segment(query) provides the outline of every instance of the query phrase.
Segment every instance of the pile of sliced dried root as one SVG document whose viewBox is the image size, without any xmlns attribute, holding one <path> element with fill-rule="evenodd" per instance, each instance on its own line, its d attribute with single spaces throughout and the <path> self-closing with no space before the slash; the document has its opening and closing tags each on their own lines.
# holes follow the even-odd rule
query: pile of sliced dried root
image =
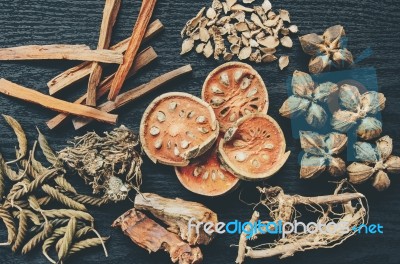
<svg viewBox="0 0 400 264">
<path fill-rule="evenodd" d="M 307 197 L 296 195 L 286 195 L 280 187 L 258 188 L 262 196 L 260 203 L 268 209 L 271 221 L 278 223 L 279 221 L 286 222 L 292 222 L 300 217 L 297 210 L 303 205 L 306 209 L 318 214 L 315 223 L 324 225 L 332 222 L 349 227 L 348 232 L 333 232 L 328 230 L 329 224 L 325 232 L 302 232 L 289 234 L 272 243 L 265 244 L 252 247 L 247 245 L 246 233 L 242 233 L 239 243 L 239 248 L 236 263 L 243 263 L 246 258 L 267 258 L 277 256 L 283 258 L 292 256 L 297 252 L 314 249 L 323 248 L 331 248 L 339 245 L 347 239 L 356 234 L 356 229 L 351 228 L 367 223 L 368 219 L 368 210 L 367 201 L 364 195 L 356 192 L 346 181 L 340 182 L 332 195 L 312 197 Z M 250 221 L 253 224 L 259 221 L 260 214 L 255 210 Z M 262 234 L 258 233 L 251 238 L 255 239 Z"/>
<path fill-rule="evenodd" d="M 52 165 L 49 169 L 34 158 L 36 142 L 32 150 L 28 153 L 28 141 L 20 124 L 10 116 L 4 116 L 9 125 L 15 130 L 19 144 L 16 160 L 6 162 L 0 154 L 0 219 L 4 222 L 8 235 L 7 242 L 0 243 L 1 247 L 11 247 L 13 252 L 21 252 L 25 254 L 40 246 L 45 257 L 52 263 L 57 263 L 50 255 L 49 250 L 54 247 L 59 262 L 64 262 L 71 256 L 85 249 L 103 245 L 107 257 L 107 253 L 104 243 L 108 238 L 100 236 L 94 228 L 94 218 L 87 212 L 86 205 L 100 206 L 107 201 L 89 196 L 78 194 L 74 187 L 65 178 L 66 171 L 59 167 L 59 162 L 44 136 L 39 132 L 38 142 L 46 158 Z M 10 189 L 6 188 L 5 183 L 6 178 L 13 184 Z M 18 167 L 18 171 L 13 170 L 13 166 Z"/>
<path fill-rule="evenodd" d="M 182 45 L 181 55 L 191 51 L 194 47 L 197 53 L 201 53 L 208 58 L 212 56 L 217 60 L 222 56 L 225 61 L 230 61 L 235 55 L 241 60 L 248 60 L 258 63 L 263 62 L 267 63 L 277 60 L 276 54 L 276 48 L 280 45 L 290 49 L 293 45 L 293 42 L 289 35 L 298 32 L 298 27 L 294 25 L 290 25 L 290 18 L 288 10 L 280 10 L 278 14 L 272 11 L 272 5 L 268 0 L 264 0 L 261 5 L 251 5 L 254 1 L 247 1 L 227 0 L 225 1 L 213 0 L 211 7 L 201 9 L 197 15 L 187 22 L 181 33 L 182 38 L 185 38 Z M 289 56 L 281 56 L 279 60 L 279 66 L 282 70 L 289 64 Z"/>
</svg>

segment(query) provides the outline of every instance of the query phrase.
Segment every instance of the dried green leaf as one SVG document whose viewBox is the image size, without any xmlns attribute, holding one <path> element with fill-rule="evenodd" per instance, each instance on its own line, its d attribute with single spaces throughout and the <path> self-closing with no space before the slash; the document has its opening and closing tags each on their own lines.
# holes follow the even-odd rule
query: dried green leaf
<svg viewBox="0 0 400 264">
<path fill-rule="evenodd" d="M 311 105 L 309 109 L 308 108 L 308 113 L 306 117 L 306 122 L 310 125 L 315 128 L 320 128 L 324 126 L 326 122 L 328 117 L 326 112 L 322 107 L 315 103 L 311 103 Z"/>
<path fill-rule="evenodd" d="M 320 174 L 324 172 L 326 168 L 326 164 L 325 163 L 326 161 L 324 157 L 314 156 L 307 153 L 302 157 L 301 163 L 300 176 L 301 179 L 310 179 L 318 177 Z"/>
<path fill-rule="evenodd" d="M 381 135 L 382 131 L 382 123 L 377 119 L 373 117 L 364 117 L 366 118 L 362 119 L 360 124 L 357 129 L 357 135 L 361 138 L 365 140 L 370 140 L 377 137 Z"/>
<path fill-rule="evenodd" d="M 279 110 L 279 112 L 283 117 L 290 118 L 295 118 L 299 116 L 304 115 L 309 107 L 310 103 L 310 101 L 296 96 L 290 96 L 283 104 Z"/>
</svg>

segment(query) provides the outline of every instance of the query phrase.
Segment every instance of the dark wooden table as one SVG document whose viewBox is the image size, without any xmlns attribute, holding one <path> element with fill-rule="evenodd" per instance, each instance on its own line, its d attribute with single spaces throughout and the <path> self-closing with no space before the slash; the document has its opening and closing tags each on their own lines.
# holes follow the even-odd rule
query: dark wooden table
<svg viewBox="0 0 400 264">
<path fill-rule="evenodd" d="M 379 88 L 387 96 L 387 104 L 383 113 L 384 133 L 395 139 L 394 153 L 400 156 L 400 88 L 399 84 L 400 62 L 400 5 L 398 1 L 390 0 L 379 1 L 331 0 L 302 1 L 292 0 L 273 1 L 275 9 L 284 8 L 290 11 L 292 21 L 299 26 L 302 34 L 314 32 L 321 33 L 330 25 L 341 24 L 345 27 L 349 41 L 349 48 L 357 58 L 367 47 L 373 49 L 373 55 L 358 64 L 358 68 L 371 67 L 376 68 Z M 0 47 L 7 47 L 32 44 L 86 44 L 96 48 L 104 1 L 87 0 L 83 1 L 47 0 L 30 1 L 24 0 L 8 1 L 2 0 L 0 4 Z M 160 19 L 166 27 L 164 32 L 151 43 L 159 56 L 158 60 L 134 78 L 126 82 L 125 89 L 134 87 L 166 72 L 189 63 L 193 66 L 193 75 L 178 81 L 144 97 L 121 111 L 119 122 L 136 131 L 145 108 L 156 96 L 169 91 L 184 91 L 199 96 L 204 79 L 211 70 L 222 62 L 207 60 L 193 53 L 186 56 L 179 56 L 181 43 L 180 31 L 186 21 L 195 15 L 202 6 L 209 5 L 212 1 L 175 1 L 158 1 L 154 17 Z M 246 263 L 377 263 L 400 263 L 399 239 L 400 193 L 400 181 L 398 176 L 392 176 L 392 185 L 386 192 L 378 193 L 369 184 L 358 187 L 369 199 L 371 223 L 379 223 L 384 226 L 384 235 L 357 235 L 336 248 L 315 250 L 297 254 L 293 257 L 283 260 L 276 259 L 252 261 Z M 291 63 L 287 69 L 280 71 L 276 64 L 254 65 L 267 83 L 271 103 L 269 112 L 280 124 L 286 135 L 288 148 L 293 152 L 286 165 L 268 184 L 282 186 L 286 192 L 307 195 L 322 195 L 331 193 L 335 186 L 327 182 L 333 179 L 326 175 L 315 181 L 301 181 L 298 175 L 299 168 L 297 160 L 300 151 L 298 140 L 292 138 L 290 120 L 278 116 L 278 109 L 287 96 L 285 83 L 295 70 L 307 71 L 308 56 L 302 53 L 297 38 L 293 50 L 279 50 L 280 54 L 286 53 L 290 55 Z M 256 184 L 244 183 L 240 189 L 221 198 L 205 198 L 191 193 L 182 187 L 171 168 L 164 166 L 154 166 L 146 157 L 144 167 L 144 180 L 143 191 L 152 192 L 168 197 L 175 197 L 204 203 L 216 212 L 222 221 L 242 220 L 247 221 L 251 215 L 252 207 L 242 202 L 240 198 L 248 203 L 257 201 Z M 169 263 L 169 257 L 164 253 L 150 254 L 136 246 L 118 230 L 113 230 L 110 226 L 113 220 L 132 206 L 131 201 L 107 206 L 100 209 L 89 209 L 95 217 L 100 234 L 112 236 L 108 246 L 110 256 L 105 259 L 100 249 L 90 250 L 71 259 L 70 263 Z M 58 150 L 66 146 L 66 141 L 85 132 L 75 132 L 70 123 L 55 132 L 47 130 L 45 121 L 54 116 L 53 112 L 0 95 L 0 112 L 16 117 L 26 130 L 31 142 L 37 137 L 35 126 L 39 127 L 48 137 L 51 144 Z M 47 89 L 46 83 L 55 75 L 78 63 L 62 61 L 46 61 L 42 62 L 0 62 L 0 76 L 45 93 Z M 221 235 L 211 245 L 203 249 L 205 263 L 234 263 L 237 248 L 230 245 L 238 243 L 238 235 Z M 113 43 L 130 36 L 141 1 L 124 1 L 114 32 Z M 39 250 L 27 256 L 13 255 L 9 249 L 0 248 L 0 263 L 47 263 Z M 16 140 L 5 122 L 0 119 L 0 151 L 10 160 L 13 156 Z M 70 100 L 80 95 L 86 86 L 86 81 L 74 86 L 59 96 Z M 89 189 L 77 176 L 72 180 L 79 191 L 88 193 Z M 112 126 L 97 124 L 86 129 L 100 132 L 112 129 Z M 0 226 L 1 241 L 5 239 L 4 227 Z"/>
</svg>

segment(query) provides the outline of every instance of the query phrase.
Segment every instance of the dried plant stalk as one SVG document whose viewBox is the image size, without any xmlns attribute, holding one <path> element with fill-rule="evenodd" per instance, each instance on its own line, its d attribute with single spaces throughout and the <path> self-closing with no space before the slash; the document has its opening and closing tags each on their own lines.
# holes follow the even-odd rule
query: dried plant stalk
<svg viewBox="0 0 400 264">
<path fill-rule="evenodd" d="M 69 222 L 66 228 L 65 233 L 62 239 L 61 238 L 60 248 L 58 252 L 58 257 L 60 261 L 64 260 L 64 259 L 68 254 L 68 252 L 72 244 L 72 243 L 76 230 L 77 223 L 76 218 L 72 217 Z"/>
<path fill-rule="evenodd" d="M 51 235 L 53 231 L 53 226 L 49 223 L 47 223 L 44 225 L 44 229 L 37 234 L 28 241 L 25 245 L 22 250 L 22 254 L 24 255 L 30 252 L 31 251 L 42 242 L 48 238 Z"/>
<path fill-rule="evenodd" d="M 120 0 L 106 0 L 104 9 L 103 13 L 103 17 L 101 26 L 99 39 L 97 49 L 99 50 L 104 49 L 108 49 L 110 44 L 111 39 L 112 29 L 115 23 L 119 10 L 121 2 Z M 96 91 L 101 79 L 103 69 L 101 64 L 95 61 L 92 65 L 91 71 L 88 84 L 88 88 L 87 93 L 88 95 L 86 104 L 90 106 L 96 106 Z"/>
<path fill-rule="evenodd" d="M 100 238 L 91 238 L 80 241 L 73 244 L 72 245 L 69 251 L 68 257 L 81 251 L 85 249 L 90 248 L 101 246 L 110 238 L 106 237 L 102 237 Z M 107 251 L 105 251 L 106 258 L 108 256 Z"/>
<path fill-rule="evenodd" d="M 116 124 L 117 120 L 117 116 L 111 114 L 105 113 L 93 108 L 77 104 L 70 103 L 59 99 L 54 98 L 31 89 L 29 89 L 11 82 L 4 79 L 0 79 L 0 93 L 29 102 L 41 105 L 41 106 L 60 112 L 83 116 L 112 124 Z"/>
<path fill-rule="evenodd" d="M 74 200 L 63 194 L 54 188 L 46 184 L 42 186 L 42 190 L 50 196 L 50 197 L 71 209 L 73 209 L 81 211 L 87 211 L 86 207 L 82 204 Z"/>
<path fill-rule="evenodd" d="M 149 47 L 142 51 L 138 56 L 134 63 L 130 72 L 129 73 L 127 78 L 129 78 L 137 73 L 141 69 L 149 64 L 157 58 L 157 55 L 152 47 Z M 98 100 L 99 99 L 110 90 L 112 81 L 114 77 L 114 73 L 102 81 L 96 95 Z M 53 129 L 57 127 L 61 124 L 67 119 L 69 115 L 64 113 L 61 113 L 56 116 L 47 122 L 47 126 L 51 129 Z M 83 95 L 73 103 L 80 104 L 86 104 L 87 93 Z"/>
<path fill-rule="evenodd" d="M 43 213 L 46 217 L 51 218 L 71 218 L 73 217 L 79 220 L 84 220 L 92 223 L 94 222 L 94 218 L 89 214 L 85 212 L 78 211 L 70 209 L 54 209 L 50 210 L 43 210 Z"/>
<path fill-rule="evenodd" d="M 136 57 L 138 51 L 141 44 L 151 17 L 156 4 L 156 0 L 148 0 L 143 2 L 136 22 L 133 31 L 129 44 L 123 59 L 123 62 L 118 69 L 113 80 L 108 99 L 114 101 L 118 95 L 126 78 L 131 67 Z"/>
<path fill-rule="evenodd" d="M 15 241 L 12 247 L 12 251 L 15 252 L 22 246 L 25 239 L 27 233 L 28 223 L 28 217 L 25 210 L 21 210 L 19 216 L 19 224 L 18 231 L 16 236 Z"/>
<path fill-rule="evenodd" d="M 84 45 L 64 45 L 56 44 L 54 45 L 32 45 L 8 48 L 0 48 L 0 60 L 45 60 L 49 59 L 53 60 L 58 59 L 89 61 L 94 61 L 106 63 L 114 63 L 119 64 L 123 63 L 123 57 L 121 53 L 116 51 L 106 50 L 91 50 L 88 46 Z"/>
<path fill-rule="evenodd" d="M 235 262 L 236 263 L 240 264 L 244 262 L 247 245 L 247 236 L 245 232 L 244 232 L 240 235 L 238 251 L 238 255 Z M 252 216 L 249 222 L 250 223 L 253 225 L 259 220 L 259 216 L 260 216 L 259 212 L 255 211 L 254 211 Z M 250 227 L 248 224 L 245 228 L 248 233 L 250 231 Z"/>
<path fill-rule="evenodd" d="M 55 166 L 59 163 L 57 156 L 50 146 L 46 138 L 45 137 L 37 127 L 38 134 L 39 134 L 38 138 L 38 142 L 41 149 L 48 162 Z"/>
<path fill-rule="evenodd" d="M 149 212 L 169 226 L 170 231 L 180 235 L 181 239 L 188 242 L 191 245 L 199 245 L 203 244 L 206 245 L 210 243 L 214 237 L 214 233 L 210 235 L 200 229 L 197 233 L 194 226 L 190 231 L 188 228 L 189 220 L 194 224 L 201 222 L 205 223 L 208 222 L 213 222 L 214 226 L 218 223 L 217 214 L 199 203 L 186 201 L 179 199 L 167 199 L 155 194 L 147 193 L 142 194 L 138 194 L 135 199 L 135 208 L 138 210 L 143 210 Z M 179 211 L 175 209 L 179 207 Z"/>
<path fill-rule="evenodd" d="M 4 223 L 6 227 L 8 236 L 7 242 L 3 243 L 0 243 L 0 247 L 2 245 L 11 245 L 14 241 L 16 237 L 17 233 L 16 225 L 15 224 L 13 218 L 7 209 L 6 209 L 1 206 L 0 207 L 0 217 Z"/>
<path fill-rule="evenodd" d="M 121 216 L 113 223 L 112 227 L 121 227 L 122 231 L 128 236 L 129 236 L 134 243 L 150 252 L 167 251 L 170 255 L 172 262 L 177 262 L 181 264 L 201 263 L 203 257 L 199 247 L 192 247 L 180 239 L 178 235 L 170 232 L 149 218 L 144 214 L 134 209 L 131 209 Z"/>
<path fill-rule="evenodd" d="M 49 94 L 52 95 L 60 91 L 74 83 L 84 78 L 89 75 L 91 71 L 91 67 L 92 63 L 90 62 L 84 62 L 84 63 L 69 69 L 63 72 L 55 77 L 47 83 L 49 90 Z M 147 29 L 146 33 L 143 39 L 143 43 L 147 42 L 163 30 L 164 27 L 160 20 L 156 20 L 149 25 Z M 122 53 L 126 51 L 130 38 L 128 38 L 109 48 L 109 49 Z"/>
<path fill-rule="evenodd" d="M 22 127 L 19 122 L 10 116 L 6 115 L 2 115 L 6 121 L 12 128 L 17 137 L 18 142 L 19 144 L 18 155 L 16 160 L 8 163 L 16 162 L 20 160 L 26 156 L 28 151 L 28 142 L 24 131 Z"/>
<path fill-rule="evenodd" d="M 135 88 L 127 92 L 121 94 L 116 98 L 114 102 L 109 101 L 99 106 L 99 109 L 104 112 L 111 112 L 126 105 L 127 104 L 158 88 L 173 80 L 191 72 L 192 70 L 191 65 L 187 65 L 182 67 L 162 75 L 154 79 L 148 83 Z M 92 122 L 92 119 L 82 118 L 74 118 L 73 123 L 75 130 L 81 129 Z"/>
</svg>

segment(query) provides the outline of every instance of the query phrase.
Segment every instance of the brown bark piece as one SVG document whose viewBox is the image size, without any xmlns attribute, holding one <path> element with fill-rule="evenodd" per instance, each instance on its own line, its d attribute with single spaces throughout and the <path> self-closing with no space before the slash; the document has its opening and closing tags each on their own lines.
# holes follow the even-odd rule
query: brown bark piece
<svg viewBox="0 0 400 264">
<path fill-rule="evenodd" d="M 158 77 L 146 84 L 144 84 L 127 92 L 121 94 L 117 97 L 115 101 L 109 101 L 99 106 L 99 109 L 104 112 L 111 112 L 126 105 L 127 104 L 158 88 L 164 85 L 168 82 L 173 80 L 185 74 L 189 73 L 193 70 L 190 65 L 187 65 L 170 72 L 169 72 Z M 82 118 L 74 118 L 73 123 L 75 130 L 81 129 L 83 127 L 89 124 L 93 121 L 92 119 Z"/>
<path fill-rule="evenodd" d="M 69 69 L 63 72 L 55 77 L 47 83 L 49 90 L 49 94 L 52 95 L 62 90 L 72 84 L 84 78 L 90 74 L 92 62 L 84 62 L 79 65 Z M 147 42 L 159 33 L 164 27 L 160 20 L 156 20 L 148 26 L 144 39 L 143 37 L 143 43 Z M 130 37 L 113 46 L 109 49 L 119 52 L 124 53 L 129 45 Z"/>
<path fill-rule="evenodd" d="M 181 239 L 188 242 L 191 245 L 198 245 L 202 244 L 206 245 L 210 243 L 214 237 L 215 232 L 210 235 L 205 232 L 203 228 L 199 228 L 199 233 L 196 232 L 196 223 L 203 223 L 212 222 L 214 226 L 218 223 L 217 214 L 210 210 L 200 203 L 185 201 L 178 198 L 172 199 L 165 198 L 155 194 L 147 193 L 137 194 L 135 201 L 135 208 L 138 210 L 147 211 L 170 227 L 167 229 L 172 232 L 180 235 Z M 188 229 L 189 221 L 194 225 L 191 230 Z"/>
<path fill-rule="evenodd" d="M 127 49 L 123 59 L 124 61 L 120 66 L 117 71 L 114 79 L 112 85 L 108 98 L 109 100 L 114 101 L 118 95 L 121 89 L 123 84 L 136 56 L 144 36 L 147 27 L 153 12 L 157 0 L 143 0 L 142 3 L 141 9 L 134 27 L 132 35 Z"/>
<path fill-rule="evenodd" d="M 0 79 L 0 93 L 29 102 L 37 104 L 42 106 L 56 111 L 61 112 L 67 113 L 79 116 L 83 116 L 88 118 L 92 118 L 96 120 L 113 124 L 116 124 L 118 116 L 103 112 L 99 110 L 89 107 L 81 105 L 70 103 L 41 93 L 31 89 L 26 88 L 22 86 L 16 84 L 4 79 Z"/>
<path fill-rule="evenodd" d="M 134 75 L 141 69 L 149 64 L 157 58 L 157 55 L 152 47 L 149 47 L 142 51 L 138 56 L 133 65 L 131 70 L 128 75 L 128 78 Z M 107 93 L 111 86 L 112 81 L 114 77 L 114 73 L 102 81 L 96 94 L 97 100 Z M 68 114 L 62 113 L 56 116 L 48 121 L 47 125 L 50 129 L 54 129 L 64 122 L 69 116 Z M 80 104 L 85 104 L 87 95 L 86 93 L 73 103 Z"/>
<path fill-rule="evenodd" d="M 115 23 L 120 8 L 121 0 L 106 0 L 104 9 L 103 13 L 103 17 L 101 26 L 99 39 L 97 49 L 108 49 L 110 44 L 111 39 L 112 29 Z M 96 106 L 96 92 L 97 88 L 100 83 L 103 70 L 102 65 L 97 62 L 93 62 L 90 75 L 88 84 L 86 105 L 91 106 Z"/>
<path fill-rule="evenodd" d="M 55 44 L 53 45 L 33 45 L 5 48 L 0 48 L 0 60 L 45 60 L 49 59 L 54 60 L 63 60 L 61 59 L 70 60 L 93 61 L 97 62 L 123 64 L 123 56 L 119 51 L 105 50 L 91 50 L 87 45 L 71 45 Z"/>
<path fill-rule="evenodd" d="M 134 209 L 131 209 L 115 220 L 112 226 L 121 228 L 125 235 L 129 236 L 134 243 L 150 252 L 156 252 L 162 250 L 167 251 L 170 255 L 172 262 L 177 262 L 180 264 L 192 264 L 201 263 L 203 258 L 201 251 L 198 247 L 191 247 L 180 239 L 177 235 L 168 231 L 141 212 Z"/>
</svg>

